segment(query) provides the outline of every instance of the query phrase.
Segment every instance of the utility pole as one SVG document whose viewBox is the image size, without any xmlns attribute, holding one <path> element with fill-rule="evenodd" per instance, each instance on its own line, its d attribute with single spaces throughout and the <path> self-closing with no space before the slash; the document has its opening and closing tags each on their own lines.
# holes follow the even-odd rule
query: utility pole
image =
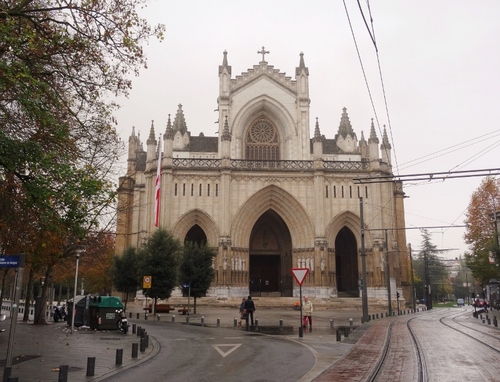
<svg viewBox="0 0 500 382">
<path fill-rule="evenodd" d="M 387 290 L 388 302 L 388 312 L 389 316 L 392 316 L 392 306 L 391 296 L 390 275 L 390 266 L 389 262 L 388 243 L 388 232 L 386 228 L 385 230 L 385 251 L 386 273 Z"/>
<path fill-rule="evenodd" d="M 360 213 L 361 235 L 361 249 L 362 271 L 362 278 L 361 282 L 362 290 L 362 301 L 363 321 L 364 323 L 369 321 L 368 307 L 367 290 L 367 283 L 366 276 L 367 278 L 366 265 L 366 261 L 365 238 L 364 216 L 363 211 L 363 199 L 364 198 L 360 197 Z"/>
<path fill-rule="evenodd" d="M 424 250 L 424 266 L 425 286 L 425 291 L 426 305 L 428 310 L 432 309 L 431 290 L 430 281 L 429 268 L 428 259 L 428 255 L 427 250 Z"/>
<path fill-rule="evenodd" d="M 412 306 L 414 313 L 416 310 L 416 302 L 415 289 L 414 278 L 413 265 L 412 254 L 411 243 L 409 243 L 408 246 L 410 262 L 411 282 L 412 302 Z"/>
</svg>

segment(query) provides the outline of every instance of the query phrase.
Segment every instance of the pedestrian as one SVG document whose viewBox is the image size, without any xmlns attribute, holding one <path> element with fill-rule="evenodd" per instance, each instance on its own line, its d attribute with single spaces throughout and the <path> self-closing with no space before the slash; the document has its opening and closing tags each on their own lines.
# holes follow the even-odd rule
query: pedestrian
<svg viewBox="0 0 500 382">
<path fill-rule="evenodd" d="M 240 305 L 239 310 L 240 317 L 238 326 L 242 327 L 241 326 L 242 320 L 245 319 L 246 319 L 246 315 L 245 304 L 246 299 L 244 298 L 242 298 L 242 301 Z"/>
<path fill-rule="evenodd" d="M 302 306 L 303 316 L 303 327 L 306 328 L 307 321 L 309 321 L 309 325 L 311 329 L 312 327 L 312 321 L 313 305 L 311 301 L 309 301 L 308 296 L 304 296 L 304 301 Z"/>
<path fill-rule="evenodd" d="M 245 318 L 247 327 L 249 323 L 249 317 L 250 317 L 252 327 L 254 324 L 254 316 L 253 314 L 256 309 L 255 306 L 254 302 L 251 297 L 250 294 L 245 302 L 246 316 Z"/>
</svg>

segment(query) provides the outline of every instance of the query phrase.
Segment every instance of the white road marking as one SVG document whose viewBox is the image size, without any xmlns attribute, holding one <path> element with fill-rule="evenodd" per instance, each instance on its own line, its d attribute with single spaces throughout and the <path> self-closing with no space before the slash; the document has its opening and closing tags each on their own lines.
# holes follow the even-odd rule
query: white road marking
<svg viewBox="0 0 500 382">
<path fill-rule="evenodd" d="M 243 344 L 217 344 L 215 345 L 211 345 L 213 346 L 215 350 L 217 350 L 222 357 L 225 357 L 231 353 Z M 230 349 L 225 352 L 220 348 L 223 347 L 230 347 Z"/>
</svg>

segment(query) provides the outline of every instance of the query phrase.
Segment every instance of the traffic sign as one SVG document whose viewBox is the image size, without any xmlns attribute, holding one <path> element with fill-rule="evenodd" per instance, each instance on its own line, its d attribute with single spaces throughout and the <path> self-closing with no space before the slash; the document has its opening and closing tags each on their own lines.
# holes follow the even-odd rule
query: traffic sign
<svg viewBox="0 0 500 382">
<path fill-rule="evenodd" d="M 307 275 L 309 271 L 309 268 L 292 268 L 291 271 L 295 279 L 299 285 L 300 286 L 301 286 Z"/>
<path fill-rule="evenodd" d="M 144 276 L 143 279 L 143 289 L 150 289 L 152 285 L 152 277 L 150 276 Z"/>
</svg>

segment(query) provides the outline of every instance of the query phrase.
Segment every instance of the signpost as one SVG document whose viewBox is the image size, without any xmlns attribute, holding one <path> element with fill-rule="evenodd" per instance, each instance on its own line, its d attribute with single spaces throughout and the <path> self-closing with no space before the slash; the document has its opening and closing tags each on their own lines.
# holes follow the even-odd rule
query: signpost
<svg viewBox="0 0 500 382">
<path fill-rule="evenodd" d="M 8 341 L 6 361 L 4 372 L 4 379 L 9 378 L 12 367 L 12 360 L 13 348 L 16 325 L 18 317 L 18 313 L 20 296 L 20 291 L 22 283 L 25 260 L 25 254 L 21 254 L 17 255 L 0 257 L 0 268 L 17 268 L 17 273 L 15 278 L 14 291 L 14 302 L 12 306 L 10 329 Z"/>
<path fill-rule="evenodd" d="M 303 337 L 302 316 L 302 284 L 305 279 L 305 278 L 309 272 L 309 268 L 292 268 L 291 271 L 295 279 L 299 286 L 300 309 L 300 318 L 299 333 L 299 337 L 301 338 Z"/>
<path fill-rule="evenodd" d="M 188 309 L 187 314 L 189 317 L 190 311 L 190 283 L 186 283 L 188 284 L 183 284 L 182 287 L 184 288 L 188 288 Z"/>
<path fill-rule="evenodd" d="M 146 290 L 145 293 L 146 301 L 146 305 L 144 310 L 145 318 L 146 319 L 149 306 L 148 305 L 148 301 L 147 290 L 152 288 L 152 276 L 143 276 L 143 289 Z M 156 314 L 155 309 L 155 302 L 153 298 L 152 303 L 152 314 Z"/>
</svg>

